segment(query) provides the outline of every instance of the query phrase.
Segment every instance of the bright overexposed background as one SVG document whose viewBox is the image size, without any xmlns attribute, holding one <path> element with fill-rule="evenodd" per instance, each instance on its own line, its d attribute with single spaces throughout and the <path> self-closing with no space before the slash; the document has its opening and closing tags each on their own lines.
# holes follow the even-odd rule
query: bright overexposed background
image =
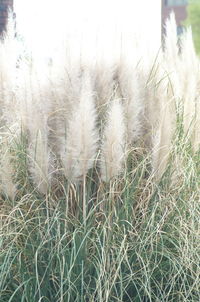
<svg viewBox="0 0 200 302">
<path fill-rule="evenodd" d="M 94 49 L 99 50 L 100 47 L 104 53 L 116 46 L 120 39 L 128 43 L 135 35 L 140 39 L 149 39 L 148 44 L 155 47 L 159 48 L 161 33 L 161 0 L 150 1 L 144 0 L 64 0 L 14 0 L 14 9 L 16 13 L 17 27 L 20 32 L 25 39 L 28 46 L 38 55 L 50 55 L 61 42 L 67 38 L 76 51 L 78 49 L 78 45 L 82 47 L 82 51 L 90 55 Z"/>
</svg>

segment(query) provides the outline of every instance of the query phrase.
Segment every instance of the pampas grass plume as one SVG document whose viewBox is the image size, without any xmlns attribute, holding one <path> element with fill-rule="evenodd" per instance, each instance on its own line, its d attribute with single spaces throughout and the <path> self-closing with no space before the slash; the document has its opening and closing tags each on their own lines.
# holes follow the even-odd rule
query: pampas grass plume
<svg viewBox="0 0 200 302">
<path fill-rule="evenodd" d="M 142 131 L 142 117 L 144 113 L 144 100 L 145 84 L 139 76 L 139 72 L 137 66 L 130 66 L 122 61 L 119 71 L 119 84 L 121 91 L 123 99 L 125 119 L 126 125 L 126 131 L 127 141 L 130 146 L 134 143 L 141 137 Z"/>
<path fill-rule="evenodd" d="M 196 54 L 193 41 L 192 32 L 191 28 L 188 28 L 182 36 L 181 43 L 181 52 L 182 68 L 180 72 L 180 76 L 182 84 L 183 102 L 184 100 L 184 126 L 185 134 L 190 138 L 195 136 L 195 133 L 198 128 L 197 123 L 199 111 L 198 108 L 198 103 L 199 89 L 198 89 L 200 74 L 200 66 L 199 59 Z M 195 145 L 194 139 L 193 140 L 193 144 Z"/>
<path fill-rule="evenodd" d="M 82 81 L 82 87 L 79 102 L 74 109 L 74 112 L 68 124 L 67 131 L 67 136 L 66 141 L 63 142 L 61 150 L 61 156 L 65 177 L 71 181 L 76 181 L 81 177 L 86 175 L 89 169 L 92 168 L 95 159 L 97 148 L 98 137 L 98 133 L 96 127 L 96 113 L 92 91 L 90 75 L 84 73 Z"/>
<path fill-rule="evenodd" d="M 46 194 L 51 180 L 51 174 L 49 173 L 50 165 L 50 152 L 49 150 L 47 141 L 41 130 L 38 130 L 37 136 L 35 140 L 32 141 L 29 147 L 30 165 L 29 169 L 34 183 L 36 186 L 38 191 L 43 194 Z"/>
<path fill-rule="evenodd" d="M 13 159 L 8 148 L 4 151 L 4 153 L 2 157 L 1 156 L 0 165 L 0 179 L 1 183 L 0 188 L 1 186 L 1 191 L 12 200 L 14 200 L 15 197 L 17 192 L 17 188 L 15 183 L 13 181 L 13 177 L 15 172 L 14 169 L 12 162 L 12 158 Z"/>
<path fill-rule="evenodd" d="M 123 109 L 121 104 L 118 100 L 114 100 L 112 104 L 107 117 L 107 123 L 104 130 L 104 134 L 101 152 L 100 167 L 102 180 L 106 182 L 119 175 L 122 169 L 125 152 L 125 125 L 124 120 Z"/>
</svg>

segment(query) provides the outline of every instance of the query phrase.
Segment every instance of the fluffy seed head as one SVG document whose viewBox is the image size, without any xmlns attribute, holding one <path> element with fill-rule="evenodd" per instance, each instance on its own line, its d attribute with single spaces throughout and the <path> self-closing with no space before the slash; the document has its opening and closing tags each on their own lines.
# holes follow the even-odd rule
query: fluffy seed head
<svg viewBox="0 0 200 302">
<path fill-rule="evenodd" d="M 120 102 L 117 100 L 112 102 L 112 104 L 107 117 L 107 122 L 104 130 L 104 134 L 102 146 L 101 151 L 100 168 L 101 172 L 101 177 L 103 181 L 108 181 L 113 178 L 117 176 L 121 172 L 124 158 L 125 154 L 125 126 L 122 106 Z"/>
</svg>

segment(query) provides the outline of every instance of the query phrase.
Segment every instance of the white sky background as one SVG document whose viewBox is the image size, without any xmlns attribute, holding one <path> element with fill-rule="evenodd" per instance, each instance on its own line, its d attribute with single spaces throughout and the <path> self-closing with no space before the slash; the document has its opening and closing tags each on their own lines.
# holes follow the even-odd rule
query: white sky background
<svg viewBox="0 0 200 302">
<path fill-rule="evenodd" d="M 50 55 L 54 48 L 59 45 L 63 38 L 67 37 L 73 51 L 77 51 L 81 44 L 83 52 L 90 56 L 94 51 L 92 50 L 107 52 L 112 51 L 122 37 L 124 43 L 129 43 L 135 33 L 141 40 L 149 39 L 149 45 L 159 49 L 160 43 L 161 19 L 161 0 L 155 0 L 151 1 L 147 0 L 56 0 L 14 0 L 15 10 L 17 17 L 17 24 L 18 28 L 26 40 L 27 44 L 31 47 L 32 51 L 39 55 Z"/>
</svg>

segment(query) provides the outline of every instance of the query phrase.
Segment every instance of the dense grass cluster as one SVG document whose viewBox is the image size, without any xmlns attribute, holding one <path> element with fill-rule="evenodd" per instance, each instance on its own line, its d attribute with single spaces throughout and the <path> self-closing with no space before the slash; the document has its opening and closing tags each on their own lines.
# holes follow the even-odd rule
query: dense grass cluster
<svg viewBox="0 0 200 302">
<path fill-rule="evenodd" d="M 151 302 L 200 302 L 200 153 L 200 64 L 194 50 L 191 31 L 187 30 L 179 41 L 176 35 L 176 26 L 173 14 L 167 24 L 164 50 L 150 50 L 134 37 L 129 44 L 120 42 L 110 55 L 97 52 L 93 59 L 83 53 L 76 55 L 68 39 L 55 55 L 42 61 L 26 51 L 17 51 L 17 41 L 10 28 L 6 37 L 0 44 L 0 73 L 1 129 L 0 186 L 1 190 L 0 209 L 1 224 L 0 257 L 0 302 L 7 302 L 76 302 Z"/>
</svg>

